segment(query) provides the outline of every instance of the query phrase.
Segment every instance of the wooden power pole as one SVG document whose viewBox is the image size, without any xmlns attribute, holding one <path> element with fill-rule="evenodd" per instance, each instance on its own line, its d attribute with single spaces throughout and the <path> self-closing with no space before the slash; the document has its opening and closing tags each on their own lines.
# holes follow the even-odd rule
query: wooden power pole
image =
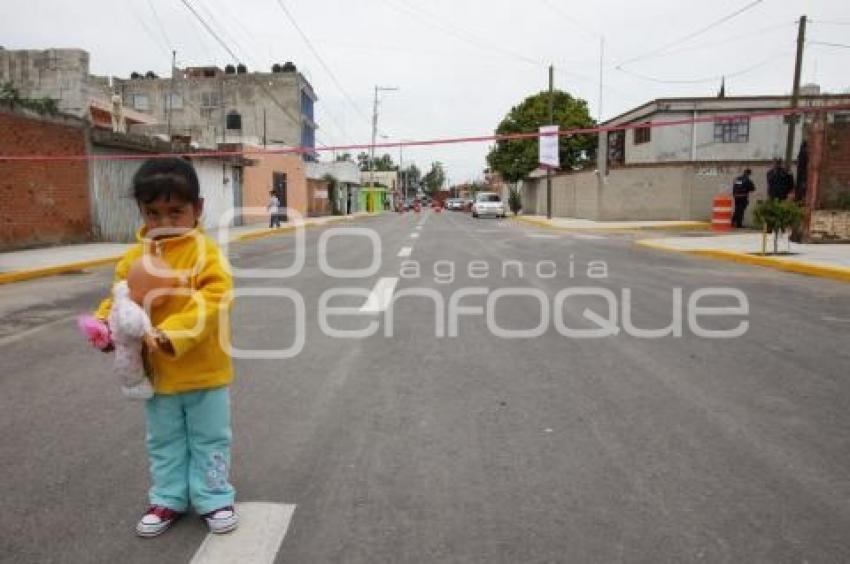
<svg viewBox="0 0 850 564">
<path fill-rule="evenodd" d="M 791 97 L 791 109 L 797 109 L 799 102 L 799 94 L 802 62 L 804 49 L 807 15 L 802 15 L 799 21 L 796 56 L 794 74 L 793 87 Z M 798 114 L 793 113 L 788 115 L 788 129 L 785 159 L 785 165 L 790 169 L 792 164 L 794 144 L 795 140 L 796 125 L 800 118 Z"/>
</svg>

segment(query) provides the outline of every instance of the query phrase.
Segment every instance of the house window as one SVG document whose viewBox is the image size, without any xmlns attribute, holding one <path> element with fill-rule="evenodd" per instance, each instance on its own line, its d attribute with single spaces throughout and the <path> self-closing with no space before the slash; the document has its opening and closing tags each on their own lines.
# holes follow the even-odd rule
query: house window
<svg viewBox="0 0 850 564">
<path fill-rule="evenodd" d="M 714 122 L 714 141 L 717 143 L 747 143 L 749 139 L 749 129 L 750 121 L 748 117 L 743 118 L 719 119 Z"/>
<path fill-rule="evenodd" d="M 648 143 L 651 138 L 651 127 L 647 126 L 645 127 L 641 127 L 634 129 L 634 144 L 639 144 Z"/>
<path fill-rule="evenodd" d="M 137 110 L 144 111 L 150 111 L 150 102 L 149 98 L 147 94 L 135 94 L 133 97 L 133 108 Z"/>
<path fill-rule="evenodd" d="M 201 106 L 205 108 L 210 108 L 219 107 L 221 104 L 221 92 L 203 92 L 201 95 Z"/>
<path fill-rule="evenodd" d="M 170 108 L 170 109 L 179 110 L 183 108 L 183 98 L 180 94 L 174 93 L 170 95 L 170 105 L 169 102 L 169 94 L 167 93 L 163 95 L 163 106 L 166 111 Z"/>
</svg>

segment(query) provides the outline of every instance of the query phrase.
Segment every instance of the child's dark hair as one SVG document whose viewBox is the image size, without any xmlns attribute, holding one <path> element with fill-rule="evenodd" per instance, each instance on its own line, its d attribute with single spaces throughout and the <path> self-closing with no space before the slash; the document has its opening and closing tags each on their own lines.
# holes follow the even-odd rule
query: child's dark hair
<svg viewBox="0 0 850 564">
<path fill-rule="evenodd" d="M 133 176 L 132 184 L 133 196 L 136 201 L 148 204 L 158 199 L 163 198 L 168 201 L 174 198 L 197 204 L 200 200 L 200 192 L 199 183 L 195 169 L 190 162 L 181 158 L 148 159 Z"/>
</svg>

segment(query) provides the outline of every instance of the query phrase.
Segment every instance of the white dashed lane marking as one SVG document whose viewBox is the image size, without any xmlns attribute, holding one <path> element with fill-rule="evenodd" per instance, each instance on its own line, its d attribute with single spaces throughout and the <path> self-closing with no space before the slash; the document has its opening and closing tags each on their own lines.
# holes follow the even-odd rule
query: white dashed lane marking
<svg viewBox="0 0 850 564">
<path fill-rule="evenodd" d="M 417 239 L 415 238 L 419 238 L 420 234 L 418 232 L 416 233 L 412 233 L 410 234 L 410 238 Z"/>
<path fill-rule="evenodd" d="M 392 299 L 395 287 L 398 282 L 398 277 L 385 277 L 378 280 L 372 290 L 365 304 L 360 309 L 360 313 L 376 313 L 385 311 Z"/>
<path fill-rule="evenodd" d="M 208 534 L 191 560 L 191 564 L 230 564 L 236 562 L 243 564 L 272 564 L 275 560 L 295 510 L 295 505 L 260 502 L 246 502 L 235 504 L 240 518 L 239 527 L 233 532 L 221 535 Z"/>
<path fill-rule="evenodd" d="M 412 248 L 413 247 L 402 247 L 397 256 L 400 257 L 407 257 L 411 256 Z"/>
</svg>

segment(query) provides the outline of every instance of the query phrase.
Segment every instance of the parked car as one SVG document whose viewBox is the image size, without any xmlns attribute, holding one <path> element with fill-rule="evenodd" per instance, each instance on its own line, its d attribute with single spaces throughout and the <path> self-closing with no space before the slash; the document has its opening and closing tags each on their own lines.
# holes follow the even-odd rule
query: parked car
<svg viewBox="0 0 850 564">
<path fill-rule="evenodd" d="M 499 195 L 492 192 L 482 192 L 477 195 L 474 203 L 472 207 L 472 214 L 475 219 L 483 216 L 491 216 L 503 218 L 506 217 L 506 208 Z"/>
<path fill-rule="evenodd" d="M 465 200 L 458 198 L 451 198 L 453 199 L 448 199 L 446 205 L 446 209 L 451 210 L 463 210 L 465 206 Z"/>
</svg>

